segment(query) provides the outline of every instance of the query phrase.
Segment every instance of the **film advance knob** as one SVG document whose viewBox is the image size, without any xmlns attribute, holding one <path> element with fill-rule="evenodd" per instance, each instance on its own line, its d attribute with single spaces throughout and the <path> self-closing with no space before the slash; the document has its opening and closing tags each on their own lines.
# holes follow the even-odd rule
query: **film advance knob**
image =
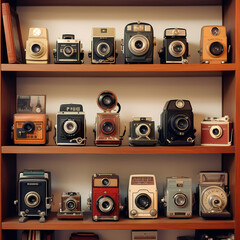
<svg viewBox="0 0 240 240">
<path fill-rule="evenodd" d="M 137 211 L 133 209 L 133 210 L 130 211 L 130 213 L 132 216 L 136 216 L 137 215 Z"/>
<path fill-rule="evenodd" d="M 156 209 L 151 209 L 150 212 L 151 217 L 152 216 L 156 216 L 157 212 Z"/>
</svg>

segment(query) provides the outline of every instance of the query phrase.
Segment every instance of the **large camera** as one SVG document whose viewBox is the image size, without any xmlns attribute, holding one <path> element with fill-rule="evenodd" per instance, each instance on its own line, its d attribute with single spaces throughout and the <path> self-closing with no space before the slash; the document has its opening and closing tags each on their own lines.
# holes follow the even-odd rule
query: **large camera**
<svg viewBox="0 0 240 240">
<path fill-rule="evenodd" d="M 67 63 L 71 64 L 78 63 L 83 63 L 83 61 L 84 53 L 82 49 L 82 44 L 80 40 L 76 39 L 75 40 L 75 35 L 71 34 L 63 34 L 62 37 L 62 39 L 58 39 L 56 42 L 56 49 L 53 49 L 53 54 L 55 59 L 55 63 L 62 63 L 66 64 Z"/>
<path fill-rule="evenodd" d="M 95 134 L 95 140 L 94 142 L 96 146 L 120 146 L 122 141 L 123 136 L 121 136 L 120 135 L 120 120 L 119 113 L 121 109 L 121 107 L 117 100 L 117 99 L 116 95 L 112 92 L 107 90 L 102 92 L 98 95 L 97 102 L 98 106 L 105 112 L 103 113 L 97 113 L 96 121 L 95 126 L 94 132 Z M 117 105 L 118 107 L 118 111 L 116 112 L 111 112 Z"/>
<path fill-rule="evenodd" d="M 160 118 L 161 119 L 161 123 L 159 131 L 160 135 L 160 141 L 161 145 L 194 145 L 195 133 L 192 108 L 189 100 L 181 100 L 171 100 L 166 103 Z"/>
<path fill-rule="evenodd" d="M 224 26 L 203 26 L 201 30 L 201 34 L 200 49 L 199 51 L 201 59 L 201 63 L 218 64 L 224 63 L 227 62 L 228 48 L 226 29 L 226 27 Z"/>
<path fill-rule="evenodd" d="M 15 202 L 18 206 L 18 215 L 21 216 L 18 222 L 22 222 L 26 221 L 28 217 L 40 217 L 40 223 L 45 222 L 45 218 L 49 213 L 51 206 L 52 199 L 51 194 L 51 176 L 50 172 L 48 172 L 41 170 L 25 170 L 19 173 L 18 186 L 18 198 Z"/>
<path fill-rule="evenodd" d="M 225 117 L 217 118 L 205 118 L 203 122 L 201 122 L 201 145 L 208 146 L 229 146 L 232 144 L 233 132 L 233 123 L 229 120 L 229 116 L 223 116 Z"/>
<path fill-rule="evenodd" d="M 192 180 L 191 178 L 183 177 L 170 177 L 168 178 L 167 179 L 167 184 L 164 199 L 163 197 L 162 202 L 164 202 L 164 206 L 166 207 L 166 216 L 170 218 L 190 218 L 192 215 L 192 208 L 193 202 L 192 195 Z"/>
<path fill-rule="evenodd" d="M 56 118 L 56 124 L 55 128 L 56 132 L 56 144 L 59 145 L 86 145 L 86 126 L 85 113 L 83 112 L 83 108 L 81 104 L 61 104 L 60 107 L 60 111 L 57 113 Z"/>
<path fill-rule="evenodd" d="M 118 175 L 114 174 L 94 174 L 92 178 L 92 217 L 94 221 L 109 220 L 115 220 L 113 221 L 119 220 L 120 205 L 119 184 L 119 179 Z"/>
<path fill-rule="evenodd" d="M 230 213 L 227 209 L 228 205 L 228 197 L 229 193 L 228 188 L 228 174 L 224 172 L 200 172 L 199 196 L 199 215 L 207 219 L 226 219 L 231 218 L 231 214 Z"/>
<path fill-rule="evenodd" d="M 152 64 L 153 62 L 154 49 L 154 45 L 156 45 L 155 40 L 153 34 L 153 29 L 151 25 L 147 23 L 135 22 L 127 25 L 126 25 L 124 33 L 124 38 L 121 43 L 122 47 L 122 51 L 124 55 L 125 59 L 125 63 L 148 63 Z"/>
<path fill-rule="evenodd" d="M 48 133 L 51 129 L 51 125 L 47 115 L 45 114 L 14 114 L 14 124 L 13 128 L 14 136 L 14 144 L 22 144 L 27 145 L 25 144 L 34 145 L 39 145 L 46 144 L 48 141 Z"/>
<path fill-rule="evenodd" d="M 61 199 L 60 208 L 58 213 L 57 216 L 58 219 L 83 219 L 83 215 L 81 211 L 81 197 L 79 192 L 63 192 Z"/>
<path fill-rule="evenodd" d="M 131 175 L 129 180 L 128 201 L 128 210 L 129 218 L 157 218 L 158 216 L 158 193 L 156 184 L 156 180 L 154 175 L 146 174 L 134 174 L 136 175 Z"/>
<path fill-rule="evenodd" d="M 151 117 L 141 117 L 139 118 L 134 118 L 129 124 L 129 144 L 133 146 L 152 146 L 157 144 L 158 140 L 156 139 L 155 138 L 155 126 L 154 122 Z"/>
<path fill-rule="evenodd" d="M 164 31 L 163 47 L 162 51 L 159 52 L 160 60 L 161 63 L 181 63 L 185 64 L 188 63 L 187 56 L 188 58 L 188 43 L 186 39 L 186 29 L 180 28 L 169 28 Z"/>
<path fill-rule="evenodd" d="M 115 33 L 115 29 L 113 28 L 93 28 L 92 35 L 91 50 L 92 51 L 88 54 L 91 59 L 91 63 L 115 63 L 117 55 L 116 50 Z"/>
<path fill-rule="evenodd" d="M 26 42 L 26 63 L 34 64 L 47 64 L 49 59 L 49 46 L 48 42 L 47 29 L 45 28 L 30 28 L 29 31 L 28 39 Z"/>
</svg>

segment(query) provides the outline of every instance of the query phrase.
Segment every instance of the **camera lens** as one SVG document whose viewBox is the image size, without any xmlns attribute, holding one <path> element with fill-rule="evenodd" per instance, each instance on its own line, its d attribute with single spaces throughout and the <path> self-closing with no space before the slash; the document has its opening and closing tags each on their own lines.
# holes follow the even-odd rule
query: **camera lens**
<svg viewBox="0 0 240 240">
<path fill-rule="evenodd" d="M 77 203 L 75 199 L 67 199 L 65 205 L 66 209 L 69 209 L 67 210 L 72 211 L 77 208 Z"/>
<path fill-rule="evenodd" d="M 108 209 L 110 205 L 111 204 L 107 201 L 105 201 L 102 203 L 102 207 L 105 209 Z"/>
<path fill-rule="evenodd" d="M 142 41 L 139 40 L 135 42 L 135 46 L 137 49 L 141 49 L 143 46 L 143 45 Z"/>
<path fill-rule="evenodd" d="M 136 127 L 135 132 L 137 136 L 144 137 L 148 136 L 150 134 L 151 130 L 149 126 L 147 124 L 143 123 L 144 124 L 140 124 Z"/>
<path fill-rule="evenodd" d="M 148 38 L 146 36 L 139 34 L 138 34 L 131 37 L 128 43 L 128 47 L 131 53 L 137 56 L 141 56 L 145 54 L 149 51 L 150 44 Z"/>
<path fill-rule="evenodd" d="M 105 178 L 102 180 L 102 185 L 107 186 L 109 185 L 109 179 Z"/>
<path fill-rule="evenodd" d="M 73 55 L 74 51 L 72 47 L 70 46 L 66 46 L 65 48 L 64 46 L 63 52 L 66 57 L 69 57 Z"/>
<path fill-rule="evenodd" d="M 180 120 L 179 118 L 176 122 L 176 124 L 179 130 L 182 131 L 186 130 L 188 126 L 188 121 L 186 119 L 182 118 Z"/>
<path fill-rule="evenodd" d="M 173 116 L 170 121 L 172 130 L 177 134 L 181 136 L 185 134 L 190 128 L 191 124 L 191 120 L 187 115 L 183 114 L 180 114 Z"/>
<path fill-rule="evenodd" d="M 26 133 L 30 133 L 34 131 L 35 127 L 34 123 L 30 121 L 26 121 L 26 123 L 25 121 L 22 127 Z"/>
<path fill-rule="evenodd" d="M 216 36 L 219 35 L 220 31 L 219 28 L 215 27 L 214 26 L 211 30 L 212 35 Z"/>
<path fill-rule="evenodd" d="M 140 127 L 140 131 L 142 134 L 146 134 L 147 130 L 148 132 L 148 127 L 145 125 L 144 125 Z"/>
<path fill-rule="evenodd" d="M 107 95 L 103 97 L 102 101 L 105 106 L 111 106 L 113 103 L 114 98 L 113 100 L 112 97 L 108 95 Z"/>
<path fill-rule="evenodd" d="M 31 191 L 33 192 L 28 192 L 25 196 L 24 200 L 26 205 L 31 208 L 35 208 L 36 207 L 40 204 L 40 199 L 41 201 L 40 195 L 36 192 L 35 192 Z"/>
<path fill-rule="evenodd" d="M 114 204 L 115 206 L 113 199 L 109 196 L 102 196 L 97 199 L 97 209 L 103 214 L 107 214 L 111 213 L 114 209 Z"/>
<path fill-rule="evenodd" d="M 215 128 L 213 131 L 214 136 L 215 135 L 218 135 L 219 134 L 219 130 Z"/>
<path fill-rule="evenodd" d="M 182 45 L 175 45 L 173 48 L 174 51 L 178 53 L 182 51 L 183 49 Z"/>
<path fill-rule="evenodd" d="M 40 52 L 41 50 L 41 46 L 38 44 L 33 44 L 31 48 L 32 52 L 36 54 Z"/>
<path fill-rule="evenodd" d="M 115 128 L 112 122 L 108 121 L 106 121 L 101 125 L 101 129 L 104 134 L 108 135 L 112 134 L 115 130 Z"/>
<path fill-rule="evenodd" d="M 179 193 L 177 194 L 173 197 L 174 199 L 174 203 L 179 207 L 184 207 L 187 203 L 187 196 L 185 194 Z"/>
<path fill-rule="evenodd" d="M 105 57 L 107 56 L 105 55 L 108 55 L 110 51 L 111 50 L 109 45 L 105 42 L 100 43 L 97 47 L 97 52 L 100 56 Z"/>
<path fill-rule="evenodd" d="M 111 92 L 105 91 L 107 92 L 104 92 L 100 93 L 98 97 L 97 102 L 100 108 L 102 108 L 104 110 L 110 110 L 116 107 L 117 103 L 117 99 L 115 94 Z"/>
<path fill-rule="evenodd" d="M 212 138 L 217 139 L 221 138 L 223 134 L 223 131 L 221 127 L 217 125 L 216 126 L 212 126 L 210 129 L 210 131 L 209 131 Z"/>
<path fill-rule="evenodd" d="M 172 56 L 177 57 L 181 57 L 185 52 L 185 48 L 186 50 L 185 44 L 181 41 L 174 41 L 170 43 L 169 46 L 169 52 Z"/>
<path fill-rule="evenodd" d="M 224 50 L 223 45 L 219 42 L 213 42 L 210 46 L 210 51 L 212 55 L 217 56 L 218 56 L 222 54 Z"/>
<path fill-rule="evenodd" d="M 135 202 L 136 206 L 140 209 L 144 210 L 150 207 L 151 205 L 151 198 L 146 194 L 140 194 L 136 197 Z"/>
<path fill-rule="evenodd" d="M 70 135 L 72 135 L 76 133 L 78 128 L 78 126 L 76 122 L 74 120 L 68 119 L 68 120 L 64 122 L 63 127 L 64 132 Z"/>
</svg>

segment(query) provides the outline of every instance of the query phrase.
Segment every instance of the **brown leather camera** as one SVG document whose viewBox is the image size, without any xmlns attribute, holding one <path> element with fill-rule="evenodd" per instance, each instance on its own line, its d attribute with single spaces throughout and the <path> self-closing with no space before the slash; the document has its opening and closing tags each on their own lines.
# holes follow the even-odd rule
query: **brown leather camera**
<svg viewBox="0 0 240 240">
<path fill-rule="evenodd" d="M 45 144 L 48 142 L 48 131 L 50 131 L 50 127 L 49 123 L 50 123 L 46 114 L 14 114 L 14 144 L 34 145 L 38 145 Z"/>
<path fill-rule="evenodd" d="M 227 42 L 226 27 L 224 26 L 203 26 L 201 30 L 201 34 L 200 51 L 199 51 L 201 58 L 201 63 L 218 64 L 224 63 L 227 62 L 227 57 L 228 47 Z"/>
</svg>

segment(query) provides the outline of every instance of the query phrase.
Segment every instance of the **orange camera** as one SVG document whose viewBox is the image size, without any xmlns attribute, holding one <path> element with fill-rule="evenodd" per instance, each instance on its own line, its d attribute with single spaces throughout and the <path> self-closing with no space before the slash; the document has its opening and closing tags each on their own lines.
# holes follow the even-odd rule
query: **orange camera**
<svg viewBox="0 0 240 240">
<path fill-rule="evenodd" d="M 218 64 L 224 63 L 227 62 L 228 47 L 227 40 L 226 27 L 224 26 L 203 26 L 201 30 L 201 32 L 200 51 L 199 51 L 201 59 L 201 63 Z"/>
<path fill-rule="evenodd" d="M 48 141 L 48 131 L 50 131 L 50 123 L 46 114 L 14 114 L 14 144 L 22 144 L 37 145 L 46 144 Z"/>
</svg>

